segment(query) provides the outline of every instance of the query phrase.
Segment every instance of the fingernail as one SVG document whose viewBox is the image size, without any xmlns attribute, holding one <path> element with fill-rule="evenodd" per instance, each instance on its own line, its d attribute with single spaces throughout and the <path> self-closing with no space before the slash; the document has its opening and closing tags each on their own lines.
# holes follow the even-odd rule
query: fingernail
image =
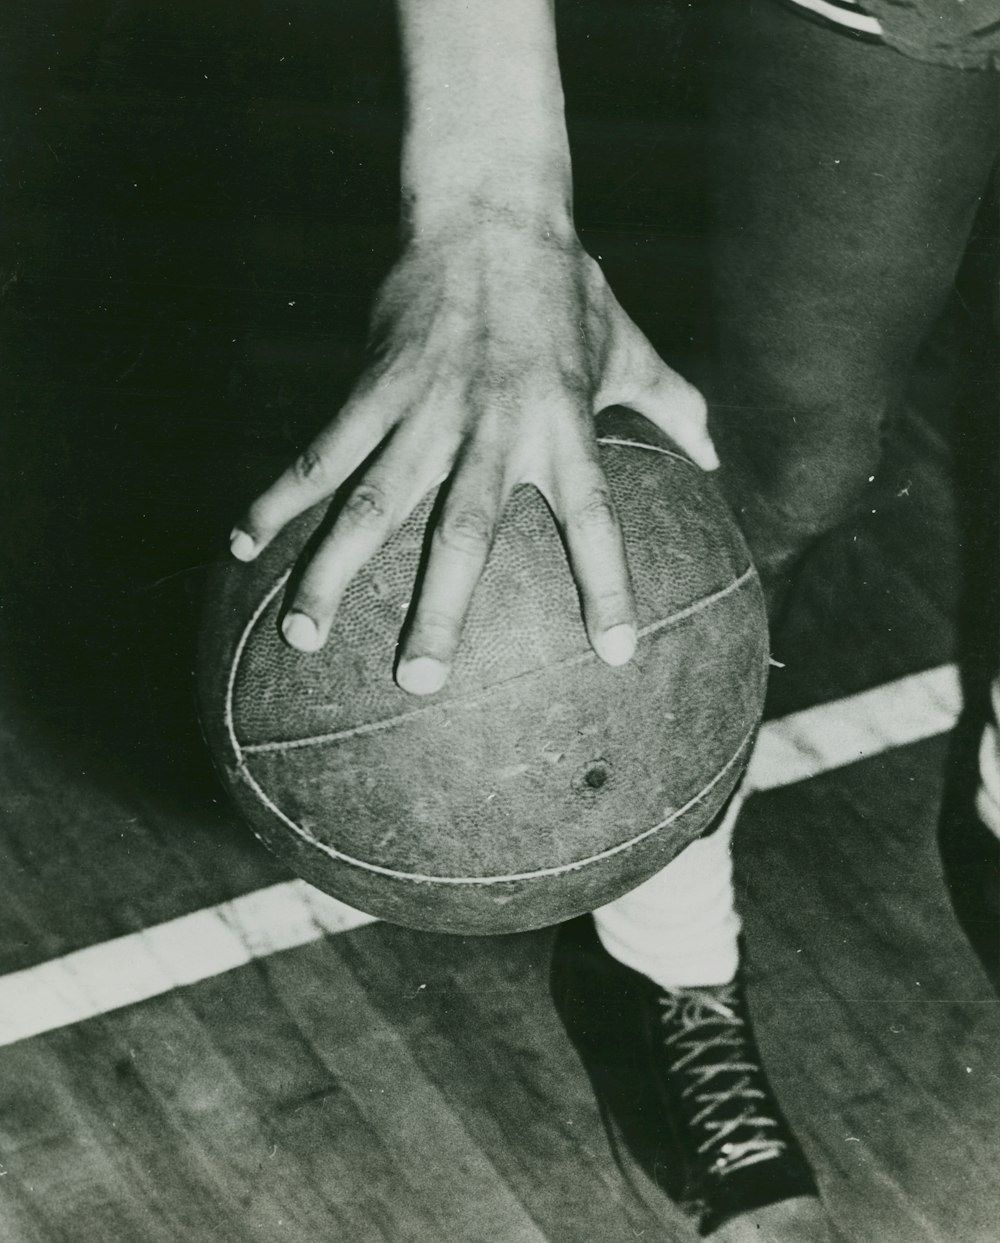
<svg viewBox="0 0 1000 1243">
<path fill-rule="evenodd" d="M 236 559 L 246 562 L 254 558 L 256 551 L 255 541 L 249 534 L 237 528 L 232 531 L 230 538 L 230 552 Z"/>
<path fill-rule="evenodd" d="M 285 618 L 282 624 L 282 632 L 287 642 L 294 648 L 303 652 L 315 652 L 322 646 L 319 630 L 315 622 L 305 614 L 297 612 L 291 612 Z"/>
<path fill-rule="evenodd" d="M 710 442 L 705 445 L 705 451 L 704 455 L 706 468 L 711 470 L 718 469 L 721 463 L 713 444 Z"/>
<path fill-rule="evenodd" d="M 397 672 L 397 683 L 405 691 L 412 694 L 425 695 L 435 693 L 443 687 L 448 675 L 448 667 L 438 660 L 428 657 L 419 657 L 400 662 Z"/>
<path fill-rule="evenodd" d="M 609 665 L 618 666 L 625 664 L 633 655 L 636 647 L 636 631 L 630 624 L 621 624 L 612 627 L 599 636 L 595 645 L 601 658 Z"/>
</svg>

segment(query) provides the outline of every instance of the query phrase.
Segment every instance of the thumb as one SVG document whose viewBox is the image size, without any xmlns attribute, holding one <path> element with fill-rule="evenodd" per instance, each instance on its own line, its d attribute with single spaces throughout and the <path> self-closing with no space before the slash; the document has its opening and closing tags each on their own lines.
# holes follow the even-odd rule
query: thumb
<svg viewBox="0 0 1000 1243">
<path fill-rule="evenodd" d="M 705 470 L 715 470 L 721 465 L 708 430 L 707 404 L 700 391 L 662 361 L 649 342 L 642 337 L 637 366 L 634 361 L 631 368 L 632 380 L 626 391 L 615 395 L 614 402 L 631 408 L 650 420 L 696 463 Z"/>
</svg>

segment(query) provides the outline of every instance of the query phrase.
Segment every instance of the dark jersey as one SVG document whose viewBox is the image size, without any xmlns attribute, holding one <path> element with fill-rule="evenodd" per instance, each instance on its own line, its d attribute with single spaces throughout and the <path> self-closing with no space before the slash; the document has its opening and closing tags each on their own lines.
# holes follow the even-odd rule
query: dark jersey
<svg viewBox="0 0 1000 1243">
<path fill-rule="evenodd" d="M 997 68 L 1000 64 L 1000 0 L 862 0 L 785 0 L 819 20 L 839 27 L 859 37 L 880 40 L 917 59 L 964 69 Z"/>
</svg>

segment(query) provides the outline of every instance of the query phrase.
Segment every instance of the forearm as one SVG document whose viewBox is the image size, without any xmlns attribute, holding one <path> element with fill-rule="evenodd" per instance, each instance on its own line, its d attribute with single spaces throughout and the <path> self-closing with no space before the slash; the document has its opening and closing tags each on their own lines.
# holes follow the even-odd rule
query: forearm
<svg viewBox="0 0 1000 1243">
<path fill-rule="evenodd" d="M 402 171 L 404 214 L 408 226 L 418 233 L 454 216 L 456 212 L 505 215 L 538 220 L 553 228 L 569 227 L 571 215 L 571 177 L 552 0 L 397 0 L 401 35 L 406 115 Z"/>
</svg>

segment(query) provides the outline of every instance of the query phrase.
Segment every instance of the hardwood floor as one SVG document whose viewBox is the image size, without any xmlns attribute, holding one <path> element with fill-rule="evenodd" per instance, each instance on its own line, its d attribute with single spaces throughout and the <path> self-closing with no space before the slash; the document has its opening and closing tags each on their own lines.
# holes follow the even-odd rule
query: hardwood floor
<svg viewBox="0 0 1000 1243">
<path fill-rule="evenodd" d="M 287 881 L 237 821 L 214 784 L 193 717 L 190 668 L 199 579 L 240 505 L 334 406 L 358 364 L 366 303 L 392 251 L 396 118 L 389 9 L 368 3 L 255 5 L 78 0 L 39 7 L 15 0 L 0 11 L 5 202 L 0 210 L 0 319 L 3 333 L 0 522 L 0 978 Z M 344 1239 L 365 1243 L 621 1243 L 692 1240 L 691 1228 L 669 1204 L 642 1205 L 614 1159 L 586 1076 L 550 1002 L 551 931 L 489 940 L 438 937 L 377 924 L 293 943 L 162 995 L 0 1046 L 0 1238 L 6 1243 L 156 1243 Z M 782 1099 L 814 1159 L 834 1216 L 847 1238 L 885 1243 L 993 1243 L 1000 1202 L 1000 1005 L 950 914 L 935 836 L 948 739 L 918 741 L 753 797 L 738 838 L 738 869 L 759 1034 Z M 774 719 L 961 658 L 992 663 L 994 586 L 965 608 L 970 558 L 995 567 L 989 495 L 955 481 L 984 477 L 993 443 L 965 415 L 985 394 L 947 379 L 977 322 L 957 307 L 917 379 L 920 413 L 897 426 L 874 510 L 817 552 L 779 642 L 768 711 Z M 669 356 L 698 367 L 707 337 L 696 167 L 685 183 L 675 166 L 698 124 L 697 98 L 663 121 L 671 93 L 662 68 L 685 61 L 682 30 L 658 5 L 635 4 L 635 28 L 589 3 L 566 7 L 581 215 L 623 301 Z M 611 48 L 629 73 L 604 74 Z"/>
</svg>

